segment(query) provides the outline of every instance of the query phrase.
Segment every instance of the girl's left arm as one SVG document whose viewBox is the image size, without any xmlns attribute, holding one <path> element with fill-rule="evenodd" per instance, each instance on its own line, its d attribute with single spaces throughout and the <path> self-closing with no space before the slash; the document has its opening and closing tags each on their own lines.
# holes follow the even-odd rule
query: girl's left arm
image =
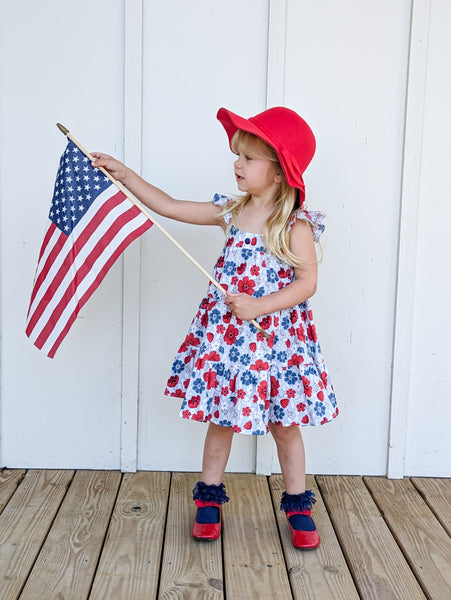
<svg viewBox="0 0 451 600">
<path fill-rule="evenodd" d="M 290 233 L 290 250 L 297 256 L 302 258 L 304 265 L 295 269 L 295 278 L 292 283 L 276 292 L 256 298 L 244 293 L 228 293 L 225 301 L 234 316 L 243 320 L 248 320 L 277 311 L 293 307 L 307 300 L 315 294 L 317 283 L 317 260 L 312 231 L 308 221 L 297 220 Z"/>
</svg>

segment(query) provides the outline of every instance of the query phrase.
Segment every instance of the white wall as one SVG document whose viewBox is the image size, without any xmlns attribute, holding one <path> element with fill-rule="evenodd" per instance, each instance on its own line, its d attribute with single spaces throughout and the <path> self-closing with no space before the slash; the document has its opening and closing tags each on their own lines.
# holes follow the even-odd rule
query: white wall
<svg viewBox="0 0 451 600">
<path fill-rule="evenodd" d="M 451 87 L 445 74 L 450 57 L 451 8 L 447 0 L 309 2 L 305 0 L 156 1 L 126 0 L 68 3 L 1 0 L 0 198 L 1 202 L 1 463 L 8 466 L 199 470 L 205 425 L 179 420 L 179 401 L 162 395 L 170 364 L 208 282 L 154 227 L 113 269 L 81 313 L 54 360 L 42 356 L 24 336 L 24 322 L 58 161 L 66 143 L 54 124 L 61 120 L 85 146 L 124 156 L 150 180 L 176 196 L 198 200 L 235 191 L 225 133 L 214 117 L 220 105 L 249 116 L 280 102 L 299 111 L 313 126 L 318 142 L 317 154 L 306 175 L 308 205 L 329 214 L 320 283 L 314 306 L 323 350 L 335 384 L 342 415 L 333 425 L 305 431 L 309 472 L 385 474 L 389 465 L 393 474 L 450 475 L 450 442 L 445 430 L 451 387 L 445 343 L 451 332 L 448 314 L 451 293 L 446 259 L 451 253 L 445 224 L 450 215 L 448 179 Z M 223 239 L 219 231 L 160 221 L 205 268 L 211 269 Z M 253 471 L 264 454 L 266 468 L 279 469 L 270 444 L 236 435 L 229 470 Z M 421 81 L 425 92 L 419 120 L 406 122 L 406 105 L 412 107 L 413 81 Z M 420 142 L 421 159 L 406 169 L 405 152 L 410 133 Z M 406 192 L 413 173 L 420 177 L 418 207 Z M 403 281 L 403 251 L 413 241 L 412 270 Z M 415 236 L 405 237 L 402 229 L 413 206 Z M 430 16 L 419 29 L 411 18 L 412 9 Z M 426 58 L 424 69 L 411 48 L 414 42 Z"/>
</svg>

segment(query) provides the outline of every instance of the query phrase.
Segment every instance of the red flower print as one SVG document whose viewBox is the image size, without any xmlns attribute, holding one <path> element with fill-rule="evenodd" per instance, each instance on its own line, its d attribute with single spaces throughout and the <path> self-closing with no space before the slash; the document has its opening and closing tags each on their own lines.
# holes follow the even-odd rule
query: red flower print
<svg viewBox="0 0 451 600">
<path fill-rule="evenodd" d="M 257 390 L 258 394 L 261 399 L 264 400 L 267 398 L 267 382 L 265 381 L 263 381 L 258 385 Z"/>
<path fill-rule="evenodd" d="M 283 282 L 281 280 L 280 282 L 279 280 L 278 285 L 279 290 L 283 289 L 285 287 Z"/>
<path fill-rule="evenodd" d="M 258 276 L 260 272 L 260 268 L 258 266 L 254 265 L 253 264 L 250 270 L 250 274 L 253 276 Z"/>
<path fill-rule="evenodd" d="M 275 338 L 275 333 L 276 332 L 272 331 L 269 339 L 267 337 L 267 343 L 269 348 L 272 349 L 274 344 Z"/>
<path fill-rule="evenodd" d="M 237 338 L 239 331 L 234 325 L 230 324 L 229 324 L 225 332 L 224 336 L 224 340 L 228 346 L 234 344 Z"/>
<path fill-rule="evenodd" d="M 274 326 L 276 329 L 279 325 L 279 317 L 274 317 Z"/>
<path fill-rule="evenodd" d="M 323 391 L 319 391 L 317 395 L 317 396 L 320 401 L 324 401 L 324 395 Z"/>
<path fill-rule="evenodd" d="M 303 326 L 302 325 L 296 329 L 296 334 L 300 342 L 305 342 L 305 335 Z"/>
<path fill-rule="evenodd" d="M 338 416 L 339 412 L 338 408 L 336 408 L 336 409 L 332 415 L 332 418 L 336 418 Z"/>
<path fill-rule="evenodd" d="M 201 321 L 202 326 L 206 328 L 208 324 L 208 314 L 209 313 L 205 312 L 202 314 Z"/>
<path fill-rule="evenodd" d="M 311 310 L 308 311 L 308 316 L 310 320 L 313 320 L 313 314 Z"/>
<path fill-rule="evenodd" d="M 185 396 L 185 392 L 183 392 L 180 388 L 176 390 L 175 391 L 175 392 L 171 394 L 171 395 L 175 397 L 184 398 Z"/>
<path fill-rule="evenodd" d="M 309 422 L 309 418 L 306 414 L 302 419 L 302 423 L 307 424 Z"/>
<path fill-rule="evenodd" d="M 220 398 L 219 396 L 215 396 L 214 401 L 214 403 L 216 406 L 220 404 Z"/>
<path fill-rule="evenodd" d="M 258 401 L 258 397 L 259 396 L 255 395 L 253 397 L 253 403 L 257 403 Z"/>
<path fill-rule="evenodd" d="M 250 348 L 251 352 L 255 352 L 257 347 L 257 346 L 255 342 L 251 342 L 249 345 L 249 350 Z"/>
<path fill-rule="evenodd" d="M 237 267 L 237 271 L 238 275 L 242 275 L 246 269 L 246 263 L 243 263 Z"/>
<path fill-rule="evenodd" d="M 269 368 L 269 363 L 265 362 L 260 359 L 254 363 L 249 366 L 250 370 L 255 370 L 259 372 L 263 370 L 268 370 Z"/>
<path fill-rule="evenodd" d="M 168 381 L 168 387 L 175 387 L 177 384 L 179 379 L 178 375 L 174 375 L 170 377 Z"/>
<path fill-rule="evenodd" d="M 228 247 L 232 246 L 234 241 L 234 237 L 232 236 L 230 237 L 229 237 L 226 243 L 226 247 Z"/>
<path fill-rule="evenodd" d="M 285 398 L 281 400 L 280 403 L 282 407 L 282 408 L 286 408 L 289 403 L 289 402 L 288 398 Z"/>
<path fill-rule="evenodd" d="M 266 315 L 259 323 L 261 327 L 265 330 L 269 328 L 271 326 L 272 322 L 272 318 L 270 315 Z"/>
<path fill-rule="evenodd" d="M 302 376 L 302 381 L 304 385 L 304 392 L 306 396 L 311 397 L 312 393 L 312 388 L 310 384 L 310 380 L 308 379 L 304 376 Z"/>
<path fill-rule="evenodd" d="M 304 361 L 304 359 L 302 355 L 293 354 L 289 361 L 287 362 L 288 366 L 297 366 L 301 365 Z"/>
<path fill-rule="evenodd" d="M 223 334 L 225 331 L 225 326 L 221 324 L 219 324 L 216 329 L 217 333 L 219 334 Z"/>
<path fill-rule="evenodd" d="M 235 392 L 236 386 L 236 376 L 234 376 L 234 377 L 230 379 L 229 384 L 230 392 Z"/>
<path fill-rule="evenodd" d="M 235 433 L 239 433 L 241 432 L 241 428 L 236 425 L 235 424 L 232 428 L 233 432 Z"/>
<path fill-rule="evenodd" d="M 290 319 L 291 323 L 295 323 L 296 322 L 298 318 L 298 314 L 297 310 L 292 310 L 290 314 Z"/>
<path fill-rule="evenodd" d="M 221 393 L 223 396 L 227 396 L 229 394 L 229 390 L 228 386 L 224 386 L 223 388 L 222 386 Z"/>
<path fill-rule="evenodd" d="M 271 397 L 276 397 L 278 394 L 279 389 L 280 385 L 279 382 L 275 376 L 271 376 L 270 380 L 271 386 Z"/>
<path fill-rule="evenodd" d="M 250 407 L 244 407 L 242 410 L 242 415 L 246 417 L 251 415 L 251 411 Z"/>
<path fill-rule="evenodd" d="M 327 387 L 327 374 L 326 372 L 322 372 L 321 375 L 321 379 L 325 387 L 326 385 Z"/>
<path fill-rule="evenodd" d="M 270 406 L 270 399 L 266 399 L 264 405 L 265 410 L 268 410 Z"/>
<path fill-rule="evenodd" d="M 247 421 L 244 425 L 244 428 L 248 430 L 250 430 L 252 427 L 252 423 L 251 421 Z"/>
<path fill-rule="evenodd" d="M 255 236 L 253 239 L 252 237 L 251 244 L 253 246 L 255 246 L 257 241 L 257 239 Z"/>
<path fill-rule="evenodd" d="M 254 293 L 255 285 L 255 281 L 246 276 L 242 280 L 238 282 L 238 291 L 242 293 L 247 293 L 245 294 L 251 295 Z"/>
<path fill-rule="evenodd" d="M 217 387 L 218 383 L 216 379 L 216 374 L 211 368 L 208 372 L 204 373 L 203 378 L 204 380 L 207 384 L 207 389 L 211 389 L 212 388 Z"/>
<path fill-rule="evenodd" d="M 200 409 L 197 413 L 192 415 L 192 419 L 198 421 L 202 421 L 204 417 L 204 412 L 201 410 Z"/>
<path fill-rule="evenodd" d="M 222 256 L 220 256 L 217 262 L 217 268 L 223 268 L 224 264 L 224 257 Z"/>
<path fill-rule="evenodd" d="M 208 331 L 206 335 L 208 340 L 211 343 L 214 338 L 214 337 L 213 333 L 209 332 Z"/>
<path fill-rule="evenodd" d="M 233 276 L 231 280 L 231 284 L 234 285 L 236 285 L 238 281 L 238 277 L 237 276 Z"/>
<path fill-rule="evenodd" d="M 183 418 L 190 418 L 191 414 L 192 413 L 188 410 L 184 410 L 182 413 Z"/>
<path fill-rule="evenodd" d="M 317 338 L 315 325 L 309 324 L 308 327 L 307 331 L 308 337 L 310 340 L 316 343 L 317 342 Z"/>
<path fill-rule="evenodd" d="M 200 339 L 192 333 L 189 333 L 191 334 L 187 335 L 179 350 L 180 352 L 184 352 L 191 346 L 198 346 L 200 343 Z"/>
<path fill-rule="evenodd" d="M 246 394 L 244 390 L 243 389 L 239 389 L 236 393 L 236 394 L 239 399 L 241 399 L 245 398 Z"/>
<path fill-rule="evenodd" d="M 322 425 L 323 424 L 327 423 L 328 421 L 326 417 L 324 417 L 321 422 L 320 424 Z"/>
<path fill-rule="evenodd" d="M 296 391 L 294 389 L 290 388 L 289 388 L 286 393 L 287 397 L 290 398 L 294 398 L 296 395 Z"/>
<path fill-rule="evenodd" d="M 232 317 L 232 313 L 229 311 L 223 315 L 222 320 L 226 323 L 230 323 Z"/>
<path fill-rule="evenodd" d="M 193 409 L 198 407 L 198 406 L 200 402 L 200 396 L 193 396 L 188 402 L 188 406 Z"/>
<path fill-rule="evenodd" d="M 285 345 L 286 343 L 287 348 L 290 348 L 291 346 L 291 342 L 290 340 L 286 340 Z"/>
<path fill-rule="evenodd" d="M 302 320 L 305 322 L 307 319 L 307 313 L 306 311 L 302 311 L 301 316 Z"/>
<path fill-rule="evenodd" d="M 297 407 L 298 412 L 304 412 L 306 407 L 307 406 L 303 403 L 298 403 L 296 409 Z"/>
<path fill-rule="evenodd" d="M 215 411 L 214 416 L 217 420 L 219 417 L 219 411 Z"/>
</svg>

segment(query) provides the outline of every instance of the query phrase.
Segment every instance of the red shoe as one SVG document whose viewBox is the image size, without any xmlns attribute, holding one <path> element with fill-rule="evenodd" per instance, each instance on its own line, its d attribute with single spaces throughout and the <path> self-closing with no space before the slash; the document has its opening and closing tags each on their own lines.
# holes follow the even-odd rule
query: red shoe
<svg viewBox="0 0 451 600">
<path fill-rule="evenodd" d="M 198 508 L 192 530 L 192 537 L 197 540 L 214 540 L 220 537 L 221 529 L 222 510 L 221 503 L 198 500 L 196 498 L 195 503 Z"/>
<path fill-rule="evenodd" d="M 291 533 L 293 546 L 297 548 L 310 549 L 317 548 L 320 544 L 320 538 L 314 522 L 311 516 L 311 510 L 298 511 L 290 511 L 286 512 L 286 516 Z"/>
</svg>

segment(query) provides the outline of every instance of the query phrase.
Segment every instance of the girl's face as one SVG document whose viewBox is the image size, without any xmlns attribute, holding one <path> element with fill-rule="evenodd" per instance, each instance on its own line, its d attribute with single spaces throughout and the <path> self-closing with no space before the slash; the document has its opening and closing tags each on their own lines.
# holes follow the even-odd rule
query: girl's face
<svg viewBox="0 0 451 600">
<path fill-rule="evenodd" d="M 234 163 L 234 168 L 238 189 L 243 192 L 258 196 L 266 192 L 280 182 L 280 175 L 277 174 L 274 162 L 270 159 L 257 157 L 253 156 L 249 153 L 244 153 L 240 148 Z"/>
</svg>

